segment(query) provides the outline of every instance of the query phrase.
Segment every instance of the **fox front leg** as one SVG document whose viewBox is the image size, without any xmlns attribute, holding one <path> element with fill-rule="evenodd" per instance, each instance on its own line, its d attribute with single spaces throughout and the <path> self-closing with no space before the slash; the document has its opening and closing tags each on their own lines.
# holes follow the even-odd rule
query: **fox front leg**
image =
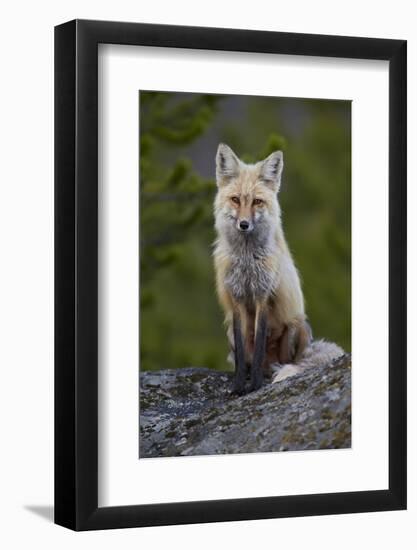
<svg viewBox="0 0 417 550">
<path fill-rule="evenodd" d="M 264 362 L 266 354 L 267 326 L 267 311 L 264 305 L 257 306 L 255 329 L 255 342 L 251 373 L 250 392 L 258 389 L 262 386 L 263 380 L 263 373 L 262 366 Z"/>
<path fill-rule="evenodd" d="M 235 311 L 233 317 L 234 352 L 235 366 L 235 375 L 232 393 L 238 395 L 243 395 L 245 392 L 246 368 L 244 345 L 242 331 L 241 317 L 238 311 Z"/>
</svg>

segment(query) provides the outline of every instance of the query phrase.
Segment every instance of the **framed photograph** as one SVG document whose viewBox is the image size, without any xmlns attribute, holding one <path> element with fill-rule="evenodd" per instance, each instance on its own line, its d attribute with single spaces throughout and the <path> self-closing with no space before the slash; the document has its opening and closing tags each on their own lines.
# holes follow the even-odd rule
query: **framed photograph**
<svg viewBox="0 0 417 550">
<path fill-rule="evenodd" d="M 76 20 L 55 28 L 55 523 L 76 530 L 86 530 L 406 509 L 406 41 L 396 40 Z"/>
</svg>

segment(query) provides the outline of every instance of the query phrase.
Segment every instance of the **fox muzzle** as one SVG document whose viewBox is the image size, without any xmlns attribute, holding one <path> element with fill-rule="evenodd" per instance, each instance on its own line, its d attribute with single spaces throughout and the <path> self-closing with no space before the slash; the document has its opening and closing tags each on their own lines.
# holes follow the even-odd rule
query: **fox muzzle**
<svg viewBox="0 0 417 550">
<path fill-rule="evenodd" d="M 245 219 L 241 219 L 240 221 L 239 219 L 237 226 L 240 232 L 249 232 L 253 230 L 253 225 L 250 221 Z"/>
</svg>

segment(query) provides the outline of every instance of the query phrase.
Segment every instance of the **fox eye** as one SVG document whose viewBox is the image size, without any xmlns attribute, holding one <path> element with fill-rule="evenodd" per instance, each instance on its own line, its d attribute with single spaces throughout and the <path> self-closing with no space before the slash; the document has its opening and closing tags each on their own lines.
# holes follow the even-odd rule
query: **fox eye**
<svg viewBox="0 0 417 550">
<path fill-rule="evenodd" d="M 262 204 L 263 203 L 262 199 L 257 198 L 253 200 L 253 204 L 254 206 L 258 206 Z"/>
<path fill-rule="evenodd" d="M 240 200 L 239 197 L 235 196 L 232 196 L 231 198 L 232 202 L 236 204 L 240 204 Z"/>
</svg>

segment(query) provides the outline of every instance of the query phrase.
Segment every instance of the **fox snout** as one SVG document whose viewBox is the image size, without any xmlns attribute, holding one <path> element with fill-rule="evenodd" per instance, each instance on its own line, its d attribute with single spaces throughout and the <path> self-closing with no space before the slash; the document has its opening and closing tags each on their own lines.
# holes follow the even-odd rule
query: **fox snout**
<svg viewBox="0 0 417 550">
<path fill-rule="evenodd" d="M 247 233 L 253 230 L 253 224 L 251 220 L 247 219 L 238 219 L 237 226 L 238 230 L 242 232 L 246 232 Z"/>
</svg>

